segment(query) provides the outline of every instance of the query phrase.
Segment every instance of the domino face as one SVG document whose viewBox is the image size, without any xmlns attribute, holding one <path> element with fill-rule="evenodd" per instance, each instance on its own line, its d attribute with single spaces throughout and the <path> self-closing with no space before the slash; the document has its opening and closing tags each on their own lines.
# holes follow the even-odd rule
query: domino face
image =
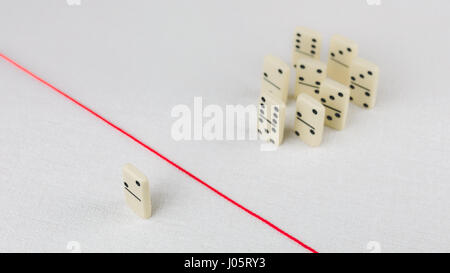
<svg viewBox="0 0 450 273">
<path fill-rule="evenodd" d="M 350 101 L 359 106 L 365 108 L 373 108 L 375 104 L 377 92 L 378 84 L 379 70 L 378 66 L 368 61 L 361 58 L 358 58 L 354 60 L 350 69 Z"/>
<path fill-rule="evenodd" d="M 297 97 L 296 108 L 296 119 L 294 129 L 296 134 L 300 139 L 306 143 L 311 146 L 319 146 L 322 141 L 324 124 L 325 112 L 325 108 L 322 104 L 312 97 L 308 95 L 303 93 Z"/>
<path fill-rule="evenodd" d="M 328 77 L 345 85 L 348 86 L 350 82 L 349 74 L 351 65 L 353 61 L 358 55 L 358 45 L 354 42 L 340 35 L 336 35 L 331 38 L 329 56 L 327 68 L 328 72 Z"/>
<path fill-rule="evenodd" d="M 324 80 L 320 89 L 320 94 L 316 96 L 320 101 L 325 108 L 325 125 L 338 130 L 342 130 L 345 126 L 348 110 L 350 91 L 348 87 L 328 78 Z"/>
<path fill-rule="evenodd" d="M 149 218 L 151 215 L 151 202 L 149 188 L 149 184 L 148 180 L 145 175 L 140 172 L 137 168 L 130 164 L 126 164 L 122 169 L 123 177 L 123 183 L 124 191 L 126 202 L 131 209 L 138 215 L 143 218 Z"/>
<path fill-rule="evenodd" d="M 284 134 L 285 118 L 286 106 L 279 98 L 273 97 L 270 93 L 266 92 L 262 92 L 260 96 L 259 106 L 258 113 L 258 134 L 262 140 L 266 141 L 278 146 L 283 142 Z"/>
<path fill-rule="evenodd" d="M 286 102 L 288 97 L 288 91 L 290 70 L 288 65 L 278 58 L 270 55 L 264 58 L 263 75 L 262 86 L 261 91 L 270 93 L 271 95 L 280 99 L 284 102 Z"/>
<path fill-rule="evenodd" d="M 314 94 L 319 94 L 320 86 L 322 82 L 326 77 L 327 73 L 327 69 L 326 64 L 318 60 L 303 57 L 298 59 L 296 67 L 296 78 L 295 93 L 297 97 L 301 93 L 305 93 L 314 96 Z"/>
<path fill-rule="evenodd" d="M 321 34 L 313 30 L 303 27 L 296 27 L 294 34 L 294 42 L 292 62 L 295 69 L 296 68 L 298 59 L 302 57 L 308 57 L 316 59 L 320 59 L 320 56 L 322 44 L 322 39 Z"/>
</svg>

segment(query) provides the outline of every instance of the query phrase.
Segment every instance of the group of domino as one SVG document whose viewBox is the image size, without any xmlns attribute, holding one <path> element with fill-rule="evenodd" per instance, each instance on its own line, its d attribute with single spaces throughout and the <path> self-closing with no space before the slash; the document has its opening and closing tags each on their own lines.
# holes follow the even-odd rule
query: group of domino
<svg viewBox="0 0 450 273">
<path fill-rule="evenodd" d="M 297 27 L 294 32 L 293 55 L 292 61 L 296 74 L 295 82 L 296 116 L 294 129 L 296 136 L 306 143 L 311 146 L 319 146 L 322 141 L 324 125 L 341 131 L 345 126 L 350 101 L 359 106 L 368 109 L 374 106 L 376 98 L 379 71 L 378 66 L 358 56 L 358 45 L 348 38 L 335 34 L 331 39 L 327 64 L 320 61 L 320 55 L 322 44 L 322 39 L 320 33 L 304 27 Z M 270 55 L 264 59 L 262 84 L 258 112 L 258 134 L 261 139 L 278 146 L 283 142 L 286 111 L 286 105 L 288 97 L 290 66 L 278 58 Z"/>
<path fill-rule="evenodd" d="M 322 43 L 321 35 L 315 31 L 299 26 L 294 32 L 293 66 L 296 71 L 296 82 L 295 86 L 296 106 L 295 134 L 308 145 L 317 146 L 321 143 L 325 125 L 341 131 L 345 126 L 350 101 L 364 108 L 372 108 L 375 103 L 377 89 L 379 69 L 375 64 L 358 57 L 358 44 L 344 37 L 336 35 L 331 38 L 330 49 L 327 65 L 319 60 Z M 280 59 L 273 56 L 266 56 L 264 60 L 262 85 L 258 113 L 258 133 L 261 138 L 278 146 L 283 141 L 290 72 L 290 67 Z M 143 218 L 150 218 L 152 211 L 149 183 L 147 177 L 131 164 L 126 164 L 122 170 L 122 177 L 126 203 L 137 215 Z"/>
</svg>

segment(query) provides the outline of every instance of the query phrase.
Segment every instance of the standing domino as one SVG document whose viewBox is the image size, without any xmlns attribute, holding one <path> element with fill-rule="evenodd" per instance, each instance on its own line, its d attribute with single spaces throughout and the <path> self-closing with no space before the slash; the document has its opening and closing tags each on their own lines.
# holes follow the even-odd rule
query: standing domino
<svg viewBox="0 0 450 273">
<path fill-rule="evenodd" d="M 348 86 L 350 81 L 349 74 L 350 67 L 353 61 L 358 55 L 358 45 L 354 42 L 342 36 L 338 35 L 334 35 L 331 39 L 329 56 L 327 69 L 328 71 L 328 77 Z"/>
<path fill-rule="evenodd" d="M 290 70 L 288 65 L 278 58 L 269 55 L 264 58 L 263 75 L 262 85 L 261 90 L 263 92 L 269 92 L 273 96 L 279 98 L 284 102 L 286 102 L 288 97 L 288 91 Z"/>
<path fill-rule="evenodd" d="M 322 140 L 324 124 L 325 112 L 325 107 L 319 102 L 312 97 L 306 94 L 301 94 L 297 97 L 296 108 L 296 118 L 294 130 L 296 135 L 304 142 L 311 146 L 319 146 Z"/>
<path fill-rule="evenodd" d="M 338 130 L 342 130 L 345 126 L 348 110 L 350 91 L 348 87 L 328 78 L 323 81 L 320 91 L 320 95 L 317 97 L 326 109 L 325 125 Z"/>
<path fill-rule="evenodd" d="M 321 86 L 322 81 L 326 78 L 327 70 L 326 64 L 318 60 L 313 59 L 304 57 L 298 59 L 296 67 L 296 76 L 295 95 L 297 96 L 301 93 L 306 93 L 314 96 L 314 94 L 319 94 L 320 84 Z"/>
<path fill-rule="evenodd" d="M 122 169 L 123 173 L 123 182 L 124 190 L 126 201 L 129 207 L 138 215 L 143 218 L 149 218 L 151 215 L 151 201 L 149 189 L 149 184 L 148 180 L 145 175 L 140 172 L 137 168 L 130 164 L 126 164 Z"/>
<path fill-rule="evenodd" d="M 352 64 L 350 71 L 350 90 L 351 88 L 350 100 L 355 104 L 361 107 L 368 108 L 372 108 L 375 104 L 377 92 L 379 72 L 378 66 L 368 61 L 361 58 L 357 58 Z"/>
<path fill-rule="evenodd" d="M 258 121 L 258 134 L 262 140 L 267 141 L 273 144 L 278 146 L 282 143 L 284 135 L 285 118 L 286 106 L 279 98 L 273 97 L 270 93 L 266 92 L 261 92 L 259 104 Z"/>
<path fill-rule="evenodd" d="M 320 55 L 322 43 L 322 39 L 321 34 L 313 30 L 302 27 L 296 27 L 294 34 L 294 40 L 293 57 L 292 62 L 295 69 L 297 64 L 297 60 L 302 57 L 309 57 L 317 59 L 320 59 Z"/>
</svg>

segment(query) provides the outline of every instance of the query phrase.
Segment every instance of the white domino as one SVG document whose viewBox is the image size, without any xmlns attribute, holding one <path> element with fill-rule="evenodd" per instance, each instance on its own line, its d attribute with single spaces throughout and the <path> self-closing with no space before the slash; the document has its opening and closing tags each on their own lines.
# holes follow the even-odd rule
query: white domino
<svg viewBox="0 0 450 273">
<path fill-rule="evenodd" d="M 278 146 L 283 142 L 284 135 L 285 117 L 286 107 L 284 103 L 278 98 L 267 92 L 261 92 L 259 101 L 258 116 L 258 134 L 262 140 L 266 141 Z"/>
<path fill-rule="evenodd" d="M 137 168 L 130 164 L 126 164 L 122 169 L 123 175 L 123 183 L 124 191 L 126 202 L 131 209 L 139 216 L 143 218 L 149 218 L 151 215 L 151 201 L 149 189 L 149 184 L 148 180 L 144 174 L 140 172 Z"/>
<path fill-rule="evenodd" d="M 327 76 L 327 65 L 319 60 L 305 57 L 297 59 L 296 72 L 295 94 L 297 97 L 300 93 L 304 93 L 312 95 L 319 93 L 320 86 L 322 82 Z"/>
<path fill-rule="evenodd" d="M 350 93 L 349 87 L 339 83 L 331 79 L 328 78 L 323 81 L 320 89 L 320 93 L 315 96 L 322 104 L 325 108 L 325 125 L 335 129 L 340 130 L 344 129 L 346 122 L 348 110 L 349 101 Z"/>
<path fill-rule="evenodd" d="M 310 95 L 302 93 L 297 97 L 296 108 L 296 117 L 294 129 L 295 133 L 300 139 L 306 143 L 311 146 L 318 146 L 321 144 L 323 135 L 325 112 L 325 108 L 322 104 L 312 97 Z"/>
<path fill-rule="evenodd" d="M 322 44 L 322 39 L 321 34 L 316 31 L 303 27 L 297 27 L 294 32 L 293 53 L 292 62 L 294 67 L 296 68 L 297 60 L 302 57 L 308 57 L 318 59 L 320 59 L 320 56 Z"/>
<path fill-rule="evenodd" d="M 361 58 L 356 58 L 353 62 L 350 69 L 350 101 L 359 106 L 365 108 L 373 108 L 375 104 L 377 92 L 378 84 L 379 70 L 378 66 L 366 60 Z"/>
<path fill-rule="evenodd" d="M 350 69 L 351 64 L 358 54 L 358 45 L 354 42 L 340 35 L 335 35 L 331 38 L 329 55 L 327 69 L 328 77 L 345 85 L 348 86 L 350 81 L 349 75 Z"/>
<path fill-rule="evenodd" d="M 267 92 L 271 94 L 271 95 L 280 99 L 286 103 L 288 96 L 289 79 L 290 71 L 289 66 L 278 58 L 270 55 L 264 58 L 263 73 L 263 77 L 261 89 L 261 92 Z"/>
</svg>

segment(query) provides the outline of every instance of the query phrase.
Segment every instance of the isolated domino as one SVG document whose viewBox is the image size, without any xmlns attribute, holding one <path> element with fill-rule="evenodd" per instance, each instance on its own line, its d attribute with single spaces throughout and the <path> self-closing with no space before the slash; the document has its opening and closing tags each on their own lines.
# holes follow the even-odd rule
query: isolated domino
<svg viewBox="0 0 450 273">
<path fill-rule="evenodd" d="M 122 168 L 123 176 L 123 184 L 126 202 L 131 209 L 138 215 L 143 218 L 147 218 L 151 217 L 151 201 L 149 189 L 149 183 L 147 177 L 131 164 L 127 164 Z"/>
</svg>

